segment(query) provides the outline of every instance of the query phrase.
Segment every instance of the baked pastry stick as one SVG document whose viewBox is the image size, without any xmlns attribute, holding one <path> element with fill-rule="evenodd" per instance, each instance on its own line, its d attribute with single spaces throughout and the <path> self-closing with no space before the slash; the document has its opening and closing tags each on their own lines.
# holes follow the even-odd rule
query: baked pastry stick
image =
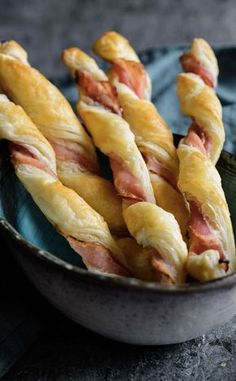
<svg viewBox="0 0 236 381">
<path fill-rule="evenodd" d="M 190 144 L 196 146 L 211 159 L 214 164 L 217 162 L 224 144 L 225 134 L 222 118 L 222 107 L 218 99 L 213 90 L 217 83 L 218 72 L 219 72 L 216 58 L 213 51 L 207 42 L 202 39 L 194 39 L 190 50 L 184 54 L 180 59 L 184 70 L 194 74 L 184 76 L 179 89 L 181 93 L 181 111 L 188 116 L 192 118 L 192 123 L 188 131 L 188 135 L 186 138 Z"/>
<path fill-rule="evenodd" d="M 180 57 L 180 61 L 185 72 L 190 72 L 196 74 L 201 77 L 205 84 L 215 89 L 217 82 L 219 71 L 217 60 L 213 50 L 207 42 L 203 39 L 199 38 L 194 38 L 190 50 L 186 52 Z"/>
<path fill-rule="evenodd" d="M 182 238 L 178 224 L 173 215 L 153 204 L 155 201 L 148 171 L 144 161 L 135 143 L 135 138 L 126 121 L 122 119 L 120 105 L 115 91 L 104 72 L 99 69 L 95 61 L 79 49 L 72 48 L 64 51 L 62 56 L 64 62 L 75 76 L 80 92 L 80 97 L 77 107 L 82 120 L 92 136 L 95 144 L 103 153 L 109 157 L 116 189 L 123 200 L 124 218 L 130 233 L 142 247 L 149 249 L 148 258 L 152 268 L 153 278 L 157 282 L 174 284 L 184 282 L 185 276 L 184 266 L 187 255 L 186 245 Z M 136 260 L 146 263 L 142 253 Z M 147 267 L 144 272 L 148 273 Z"/>
<path fill-rule="evenodd" d="M 87 134 L 77 118 L 68 102 L 56 87 L 52 84 L 40 73 L 29 65 L 27 58 L 27 54 L 23 48 L 14 41 L 9 41 L 4 43 L 0 44 L 0 86 L 9 97 L 12 100 L 17 104 L 21 105 L 41 132 L 50 142 L 54 149 L 56 154 L 58 175 L 63 184 L 73 189 L 90 205 L 100 214 L 104 217 L 110 228 L 115 234 L 122 234 L 127 231 L 122 215 L 121 199 L 117 195 L 112 183 L 104 179 L 98 175 L 99 170 L 94 146 L 91 139 Z"/>
<path fill-rule="evenodd" d="M 54 152 L 51 146 L 26 114 L 22 108 L 9 101 L 7 96 L 0 94 L 0 139 L 6 139 L 11 142 L 10 147 L 11 159 L 18 177 L 35 202 L 49 221 L 57 230 L 62 235 L 66 238 L 70 245 L 82 258 L 86 266 L 91 270 L 97 272 L 127 276 L 129 275 L 126 265 L 126 260 L 121 250 L 112 237 L 110 233 L 107 225 L 103 218 L 95 211 L 76 193 L 72 190 L 66 187 L 58 180 L 56 172 L 56 161 Z"/>
<path fill-rule="evenodd" d="M 184 199 L 177 187 L 178 171 L 178 159 L 173 141 L 172 133 L 165 122 L 149 99 L 151 95 L 151 88 L 149 76 L 133 49 L 125 38 L 116 32 L 107 32 L 99 38 L 94 45 L 94 51 L 101 57 L 111 63 L 111 68 L 108 73 L 109 78 L 117 91 L 122 110 L 122 116 L 128 123 L 135 136 L 136 143 L 143 156 L 150 173 L 153 189 L 157 204 L 164 209 L 174 214 L 181 228 L 183 235 L 185 234 L 189 215 Z"/>
<path fill-rule="evenodd" d="M 201 40 L 194 40 L 194 46 L 198 45 L 201 54 L 198 59 L 199 74 L 180 74 L 177 81 L 177 90 L 180 102 L 181 112 L 193 118 L 193 122 L 185 138 L 181 140 L 179 147 L 177 151 L 180 160 L 179 187 L 189 202 L 191 215 L 189 227 L 189 255 L 187 263 L 187 271 L 195 278 L 201 281 L 208 281 L 231 273 L 236 270 L 235 248 L 233 232 L 228 207 L 222 187 L 220 177 L 214 165 L 219 156 L 224 140 L 224 129 L 222 121 L 222 112 L 220 103 L 212 88 L 209 87 L 209 78 L 213 78 L 216 84 L 216 70 L 212 70 L 206 78 L 203 64 L 199 64 L 201 58 L 207 55 L 212 57 L 214 53 L 208 45 Z M 196 64 L 193 69 L 197 73 Z"/>
</svg>

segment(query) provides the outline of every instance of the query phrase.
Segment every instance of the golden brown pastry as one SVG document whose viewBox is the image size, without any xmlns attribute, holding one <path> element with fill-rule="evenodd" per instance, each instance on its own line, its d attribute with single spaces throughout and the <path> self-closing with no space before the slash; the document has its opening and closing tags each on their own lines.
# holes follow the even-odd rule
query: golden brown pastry
<svg viewBox="0 0 236 381">
<path fill-rule="evenodd" d="M 154 273 L 155 281 L 161 283 L 180 284 L 185 282 L 185 267 L 187 256 L 187 250 L 186 245 L 182 238 L 179 226 L 176 220 L 172 214 L 165 211 L 156 205 L 146 202 L 139 202 L 130 206 L 124 210 L 124 217 L 131 235 L 135 238 L 139 245 L 149 249 L 149 256 L 151 264 L 155 272 Z"/>
<path fill-rule="evenodd" d="M 192 44 L 191 49 L 182 55 L 180 59 L 181 63 L 183 67 L 184 71 L 194 73 L 201 77 L 204 82 L 209 86 L 214 88 L 217 84 L 217 80 L 219 71 L 217 60 L 215 55 L 209 44 L 203 39 L 199 38 L 194 38 Z"/>
<path fill-rule="evenodd" d="M 90 138 L 78 120 L 67 101 L 57 88 L 53 85 L 40 73 L 29 65 L 27 58 L 27 54 L 21 46 L 14 41 L 9 41 L 4 43 L 0 44 L 0 88 L 17 104 L 21 105 L 41 132 L 50 142 L 54 149 L 56 154 L 58 175 L 63 184 L 73 189 L 100 214 L 104 217 L 113 232 L 117 233 L 123 233 L 126 229 L 122 214 L 121 200 L 116 194 L 113 184 L 98 175 L 99 170 L 94 147 Z"/>
<path fill-rule="evenodd" d="M 118 58 L 139 62 L 139 59 L 135 51 L 131 46 L 126 38 L 120 34 L 114 31 L 109 31 L 111 32 L 107 32 L 98 39 L 94 45 L 94 50 L 105 59 L 112 62 L 115 56 Z"/>
<path fill-rule="evenodd" d="M 217 61 L 214 52 L 206 41 L 202 39 L 194 39 L 190 50 L 183 54 L 180 59 L 183 68 L 186 72 L 193 73 L 193 75 L 184 76 L 180 82 L 178 91 L 179 91 L 181 102 L 181 111 L 192 118 L 193 122 L 189 129 L 187 138 L 192 145 L 198 146 L 200 150 L 204 153 L 216 164 L 222 150 L 225 138 L 225 133 L 222 118 L 222 108 L 219 100 L 213 90 L 216 87 L 219 70 Z"/>
<path fill-rule="evenodd" d="M 79 49 L 71 48 L 63 52 L 63 60 L 75 76 L 80 92 L 80 99 L 77 106 L 80 116 L 93 138 L 95 144 L 103 153 L 109 157 L 114 179 L 114 185 L 123 199 L 124 218 L 130 233 L 142 247 L 148 249 L 148 257 L 146 251 L 140 251 L 137 260 L 133 266 L 138 272 L 138 262 L 142 264 L 140 271 L 143 275 L 138 275 L 144 279 L 152 276 L 155 281 L 163 283 L 183 283 L 185 276 L 184 267 L 187 255 L 187 250 L 178 225 L 173 215 L 150 203 L 155 201 L 148 171 L 144 161 L 135 143 L 135 138 L 127 123 L 121 116 L 121 110 L 118 98 L 115 90 L 108 80 L 107 76 L 98 67 L 95 61 Z M 147 260 L 151 266 L 150 270 Z"/>
<path fill-rule="evenodd" d="M 87 267 L 91 270 L 97 272 L 127 276 L 130 274 L 127 268 L 125 257 L 111 235 L 107 225 L 103 218 L 96 212 L 76 193 L 72 190 L 66 187 L 58 180 L 56 172 L 56 161 L 54 152 L 51 146 L 28 117 L 22 108 L 9 101 L 5 95 L 0 95 L 0 139 L 6 139 L 11 142 L 10 146 L 11 158 L 17 175 L 40 209 L 61 235 L 65 237 L 71 246 L 82 258 Z"/>
<path fill-rule="evenodd" d="M 180 107 L 182 112 L 186 115 L 192 117 L 192 123 L 189 129 L 186 139 L 192 146 L 196 146 L 200 150 L 214 163 L 215 165 L 219 157 L 224 144 L 225 136 L 224 128 L 222 120 L 222 108 L 220 102 L 213 89 L 206 85 L 198 75 L 190 73 L 184 74 L 180 74 L 180 79 L 178 83 L 178 93 L 180 101 Z"/>
<path fill-rule="evenodd" d="M 189 227 L 189 257 L 187 263 L 187 269 L 190 275 L 201 281 L 208 281 L 231 273 L 236 270 L 235 248 L 233 232 L 228 207 L 222 187 L 220 177 L 214 165 L 219 157 L 224 141 L 224 129 L 222 119 L 222 110 L 219 100 L 211 87 L 217 82 L 218 69 L 214 53 L 206 42 L 200 39 L 194 41 L 191 50 L 183 56 L 181 60 L 186 70 L 190 70 L 195 73 L 182 74 L 178 75 L 177 88 L 181 110 L 185 114 L 192 117 L 193 121 L 185 138 L 181 140 L 177 153 L 180 161 L 180 169 L 178 186 L 189 202 L 191 215 Z"/>
<path fill-rule="evenodd" d="M 230 218 L 228 207 L 226 202 L 219 175 L 214 165 L 206 155 L 199 151 L 196 147 L 191 147 L 183 141 L 179 144 L 178 153 L 180 161 L 179 187 L 190 204 L 191 217 L 189 227 L 189 256 L 187 264 L 188 272 L 196 279 L 202 281 L 206 281 L 220 277 L 231 273 L 236 270 L 234 238 Z"/>
<path fill-rule="evenodd" d="M 144 158 L 151 175 L 152 183 L 157 204 L 164 209 L 174 214 L 184 235 L 186 231 L 188 219 L 188 212 L 183 198 L 177 187 L 178 171 L 178 159 L 173 142 L 173 136 L 167 125 L 154 106 L 149 100 L 151 95 L 151 88 L 149 76 L 144 67 L 139 60 L 136 54 L 126 39 L 116 32 L 107 32 L 98 39 L 94 46 L 94 51 L 101 57 L 109 61 L 112 65 L 108 73 L 109 78 L 117 91 L 122 110 L 122 115 L 129 125 L 135 136 L 136 143 Z"/>
</svg>

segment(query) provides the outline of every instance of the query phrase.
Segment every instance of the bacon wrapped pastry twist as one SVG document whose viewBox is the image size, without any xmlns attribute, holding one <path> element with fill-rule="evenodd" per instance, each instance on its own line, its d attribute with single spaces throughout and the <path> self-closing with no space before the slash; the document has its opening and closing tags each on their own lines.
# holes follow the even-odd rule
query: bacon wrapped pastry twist
<svg viewBox="0 0 236 381">
<path fill-rule="evenodd" d="M 27 58 L 27 54 L 23 48 L 14 41 L 11 41 L 0 44 L 0 88 L 17 104 L 21 105 L 41 132 L 49 141 L 55 150 L 57 162 L 57 169 L 58 175 L 63 184 L 73 189 L 99 213 L 103 216 L 113 232 L 120 233 L 126 231 L 125 224 L 122 215 L 121 199 L 117 196 L 113 184 L 97 175 L 99 171 L 95 150 L 91 140 L 78 120 L 71 107 L 67 101 L 57 88 L 53 85 L 40 73 L 29 65 Z"/>
<path fill-rule="evenodd" d="M 213 88 L 215 88 L 217 84 L 217 80 L 219 71 L 217 60 L 214 52 L 209 45 L 205 40 L 199 38 L 195 38 L 192 43 L 191 49 L 183 54 L 180 59 L 180 61 L 183 67 L 184 71 L 193 73 L 201 77 L 205 84 Z"/>
<path fill-rule="evenodd" d="M 109 157 L 116 189 L 123 199 L 124 213 L 124 218 L 129 231 L 139 244 L 149 249 L 148 261 L 141 255 L 143 267 L 151 266 L 154 280 L 165 283 L 183 283 L 185 274 L 184 267 L 187 255 L 186 246 L 181 236 L 180 230 L 174 216 L 155 205 L 150 203 L 155 201 L 148 171 L 144 161 L 135 143 L 135 138 L 126 121 L 122 119 L 120 106 L 116 92 L 104 72 L 99 69 L 95 61 L 79 49 L 71 48 L 63 51 L 63 60 L 75 77 L 80 91 L 80 99 L 77 106 L 80 115 L 85 125 L 91 134 L 95 144 L 103 153 Z"/>
<path fill-rule="evenodd" d="M 222 108 L 219 100 L 213 90 L 217 83 L 218 69 L 217 61 L 213 51 L 206 41 L 199 39 L 194 39 L 190 50 L 184 54 L 180 59 L 184 70 L 194 74 L 181 75 L 180 85 L 178 90 L 181 101 L 181 111 L 192 118 L 193 122 L 188 132 L 186 139 L 191 145 L 197 147 L 210 158 L 215 165 L 222 150 L 225 138 L 225 133 L 222 118 Z"/>
<path fill-rule="evenodd" d="M 177 187 L 178 171 L 178 159 L 173 141 L 173 136 L 167 125 L 154 106 L 149 100 L 151 95 L 151 86 L 148 74 L 133 49 L 125 38 L 116 32 L 107 32 L 98 39 L 94 45 L 94 51 L 101 57 L 111 62 L 112 66 L 108 73 L 109 78 L 117 91 L 122 111 L 122 115 L 129 124 L 131 129 L 135 136 L 136 143 L 143 156 L 150 173 L 155 197 L 158 205 L 173 214 L 179 223 L 183 234 L 187 231 L 188 212 L 183 198 Z"/>
<path fill-rule="evenodd" d="M 76 193 L 72 190 L 66 187 L 58 180 L 56 172 L 56 161 L 54 152 L 51 146 L 25 113 L 22 108 L 9 101 L 5 95 L 0 95 L 0 139 L 6 139 L 11 142 L 10 147 L 11 157 L 16 173 L 18 177 L 48 220 L 52 223 L 59 233 L 65 237 L 71 246 L 82 258 L 85 264 L 90 270 L 109 274 L 113 274 L 127 276 L 129 275 L 125 258 L 122 251 L 115 242 L 110 233 L 107 225 L 103 218 L 96 212 Z"/>
<path fill-rule="evenodd" d="M 194 119 L 185 138 L 181 140 L 177 151 L 180 162 L 180 169 L 178 186 L 189 202 L 191 215 L 189 227 L 189 256 L 187 264 L 188 272 L 195 278 L 201 281 L 211 280 L 231 273 L 236 270 L 235 248 L 233 232 L 228 207 L 222 187 L 220 177 L 214 165 L 218 159 L 224 142 L 224 128 L 222 120 L 222 110 L 221 105 L 214 91 L 210 86 L 216 84 L 218 71 L 216 59 L 209 45 L 204 40 L 196 39 L 190 51 L 182 56 L 181 61 L 185 69 L 195 73 L 182 74 L 178 75 L 177 88 L 181 111 Z"/>
</svg>

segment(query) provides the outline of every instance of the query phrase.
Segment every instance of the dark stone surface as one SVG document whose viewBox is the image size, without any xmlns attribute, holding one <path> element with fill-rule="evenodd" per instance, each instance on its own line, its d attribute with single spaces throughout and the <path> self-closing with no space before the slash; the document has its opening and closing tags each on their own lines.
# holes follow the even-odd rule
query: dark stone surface
<svg viewBox="0 0 236 381">
<path fill-rule="evenodd" d="M 67 46 L 78 45 L 83 49 L 88 49 L 98 35 L 110 29 L 114 29 L 126 35 L 139 51 L 150 47 L 174 44 L 182 42 L 190 43 L 191 39 L 196 36 L 206 37 L 211 43 L 236 44 L 236 8 L 234 0 L 207 0 L 203 1 L 181 0 L 121 0 L 117 1 L 103 0 L 49 0 L 45 1 L 37 0 L 0 0 L 0 40 L 15 39 L 24 45 L 29 53 L 29 57 L 32 64 L 38 67 L 47 75 L 52 77 L 64 75 L 65 70 L 59 60 L 61 50 Z"/>
<path fill-rule="evenodd" d="M 236 377 L 236 364 L 235 360 L 236 354 L 236 317 L 228 323 L 208 334 L 186 343 L 176 345 L 160 347 L 148 347 L 125 345 L 104 338 L 86 330 L 66 320 L 58 315 L 55 315 L 49 332 L 44 335 L 11 370 L 3 379 L 3 381 L 102 381 L 190 381 L 216 381 L 220 380 L 235 381 Z"/>
<path fill-rule="evenodd" d="M 126 35 L 139 51 L 154 46 L 177 44 L 181 42 L 189 43 L 194 36 L 201 36 L 216 44 L 236 44 L 236 10 L 235 1 L 207 0 L 199 2 L 185 0 L 123 0 L 114 2 L 107 0 L 87 0 L 83 1 L 71 0 L 64 1 L 56 0 L 48 0 L 44 2 L 40 0 L 0 0 L 0 40 L 16 39 L 28 49 L 30 61 L 47 75 L 55 78 L 66 73 L 59 59 L 62 48 L 77 45 L 86 50 L 98 35 L 109 29 L 115 29 Z M 234 381 L 236 377 L 236 318 L 207 335 L 187 343 L 164 347 L 140 347 L 124 345 L 107 340 L 84 329 L 55 314 L 54 319 L 50 318 L 49 330 L 26 353 L 3 379 L 9 381 L 69 381 L 118 380 L 131 381 L 146 380 L 150 381 L 189 380 L 200 381 L 209 380 L 216 381 L 221 380 Z"/>
</svg>

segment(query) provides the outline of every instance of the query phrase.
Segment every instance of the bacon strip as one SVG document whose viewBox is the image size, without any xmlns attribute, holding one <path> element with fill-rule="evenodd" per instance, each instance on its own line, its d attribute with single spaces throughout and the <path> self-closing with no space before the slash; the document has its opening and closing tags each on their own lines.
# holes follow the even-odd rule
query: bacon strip
<svg viewBox="0 0 236 381">
<path fill-rule="evenodd" d="M 198 148 L 202 153 L 208 157 L 210 157 L 210 152 L 212 147 L 212 143 L 208 134 L 204 131 L 202 127 L 193 122 L 188 131 L 187 135 L 184 139 L 185 144 Z"/>
<path fill-rule="evenodd" d="M 176 278 L 172 272 L 169 266 L 164 260 L 157 250 L 153 249 L 152 249 L 150 253 L 151 263 L 154 269 L 154 277 L 155 281 L 159 283 L 172 284 L 176 284 Z"/>
<path fill-rule="evenodd" d="M 157 158 L 151 154 L 144 154 L 144 159 L 146 163 L 147 167 L 149 171 L 154 173 L 158 175 L 163 178 L 177 190 L 179 191 L 177 187 L 177 180 L 174 176 L 163 164 L 159 162 Z"/>
<path fill-rule="evenodd" d="M 129 270 L 127 270 L 113 259 L 109 250 L 100 244 L 89 242 L 81 242 L 72 237 L 66 237 L 70 245 L 85 261 L 89 266 L 104 273 L 108 273 L 123 276 L 130 276 Z"/>
<path fill-rule="evenodd" d="M 62 140 L 53 140 L 55 141 L 50 140 L 50 144 L 51 144 L 56 154 L 58 160 L 66 161 L 74 163 L 79 165 L 80 168 L 92 173 L 98 174 L 99 173 L 99 169 L 96 163 L 91 160 L 89 156 L 84 153 L 78 151 L 78 149 L 82 150 L 81 149 L 77 143 L 66 141 L 68 142 L 66 142 Z"/>
<path fill-rule="evenodd" d="M 10 145 L 11 157 L 13 162 L 15 163 L 19 163 L 33 166 L 44 171 L 48 173 L 54 177 L 56 177 L 55 173 L 53 173 L 51 169 L 43 162 L 33 153 L 28 149 L 27 148 L 16 143 L 11 143 Z"/>
<path fill-rule="evenodd" d="M 116 188 L 120 196 L 126 198 L 133 199 L 137 201 L 148 201 L 144 190 L 137 179 L 129 172 L 122 161 L 118 158 L 113 156 L 110 160 L 110 164 L 113 172 L 115 188 Z"/>
<path fill-rule="evenodd" d="M 119 103 L 116 92 L 113 86 L 107 81 L 97 81 L 93 78 L 91 74 L 85 71 L 78 71 L 78 83 L 87 96 L 106 107 L 110 109 L 114 112 L 120 114 L 120 108 Z M 117 190 L 120 196 L 138 201 L 148 201 L 144 190 L 136 178 L 130 173 L 121 160 L 113 155 L 112 158 L 110 154 L 110 164 L 113 172 L 114 178 L 114 183 Z"/>
<path fill-rule="evenodd" d="M 137 94 L 137 96 L 141 99 L 145 99 L 145 90 L 147 83 L 147 79 L 145 70 L 143 65 L 139 62 L 121 59 L 118 59 L 113 62 L 113 66 L 112 66 L 118 77 L 120 82 L 126 85 Z"/>
<path fill-rule="evenodd" d="M 93 77 L 89 72 L 81 70 L 77 70 L 76 75 L 76 81 L 80 87 L 88 97 L 104 106 L 105 107 L 111 110 L 111 111 L 120 115 L 121 113 L 118 99 L 116 91 L 114 87 L 107 81 L 96 81 Z"/>
<path fill-rule="evenodd" d="M 202 63 L 197 60 L 191 53 L 184 53 L 180 59 L 180 61 L 186 73 L 187 72 L 191 72 L 196 74 L 200 76 L 205 83 L 209 86 L 213 88 L 216 86 L 216 81 L 212 73 L 205 68 L 202 64 Z"/>
<path fill-rule="evenodd" d="M 220 261 L 224 266 L 226 272 L 228 269 L 228 260 L 226 259 L 223 247 L 217 236 L 215 235 L 214 231 L 209 222 L 202 214 L 200 209 L 196 202 L 190 201 L 191 218 L 190 221 L 190 252 L 194 253 L 198 255 L 205 251 L 210 249 L 217 250 L 220 256 Z"/>
<path fill-rule="evenodd" d="M 194 201 L 190 201 L 190 207 L 191 215 L 189 232 L 190 230 L 190 246 L 189 251 L 193 254 L 198 255 L 207 250 L 212 249 L 218 251 L 220 257 L 219 262 L 222 268 L 227 272 L 229 262 L 226 258 L 223 246 L 219 239 L 216 235 L 209 221 L 203 215 L 198 205 Z M 203 128 L 193 121 L 192 125 L 190 127 L 187 135 L 184 139 L 185 144 L 198 148 L 202 153 L 208 157 L 210 157 L 210 152 L 212 148 L 212 143 L 210 138 Z M 179 59 L 185 71 L 194 73 L 200 76 L 205 83 L 207 85 L 213 88 L 216 86 L 216 79 L 212 73 L 204 67 L 202 63 L 195 58 L 191 53 L 186 53 Z"/>
</svg>

